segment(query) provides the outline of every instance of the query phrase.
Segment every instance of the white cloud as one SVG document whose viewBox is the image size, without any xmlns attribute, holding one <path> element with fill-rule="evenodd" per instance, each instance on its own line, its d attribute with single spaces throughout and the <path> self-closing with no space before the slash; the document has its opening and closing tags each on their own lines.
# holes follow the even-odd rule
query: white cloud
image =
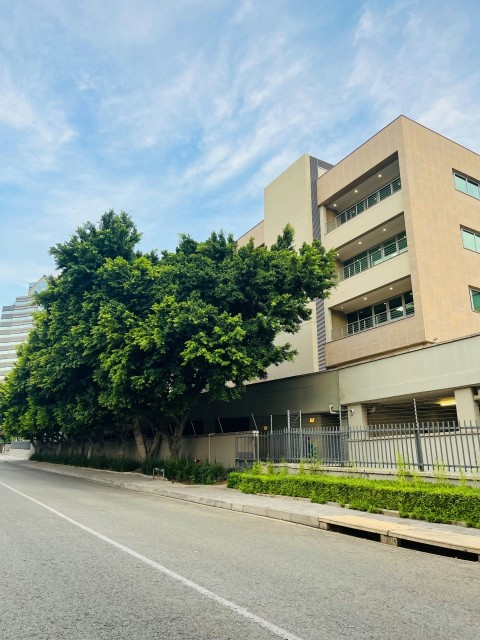
<svg viewBox="0 0 480 640">
<path fill-rule="evenodd" d="M 462 140 L 464 144 L 478 146 L 480 142 L 479 121 L 477 106 L 480 96 L 478 81 L 480 77 L 479 71 L 469 69 L 467 44 L 472 34 L 472 26 L 454 4 L 437 4 L 432 12 L 432 3 L 400 2 L 392 5 L 368 4 L 362 13 L 356 29 L 354 39 L 355 47 L 352 70 L 347 83 L 347 89 L 357 105 L 363 102 L 369 105 L 383 125 L 403 113 L 442 133 Z M 475 50 L 478 56 L 478 43 Z"/>
</svg>

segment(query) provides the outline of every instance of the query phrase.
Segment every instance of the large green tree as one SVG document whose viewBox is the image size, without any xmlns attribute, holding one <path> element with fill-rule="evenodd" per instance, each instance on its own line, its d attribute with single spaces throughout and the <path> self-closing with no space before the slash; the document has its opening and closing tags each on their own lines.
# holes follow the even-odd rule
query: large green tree
<svg viewBox="0 0 480 640">
<path fill-rule="evenodd" d="M 101 305 L 98 322 L 93 334 L 94 349 L 100 353 L 100 366 L 95 375 L 102 390 L 101 401 L 111 409 L 120 407 L 131 417 L 138 445 L 148 454 L 146 439 L 142 433 L 142 418 L 156 434 L 155 447 L 161 435 L 168 439 L 172 456 L 179 455 L 181 437 L 190 414 L 202 393 L 207 393 L 210 399 L 230 400 L 239 397 L 246 381 L 266 377 L 268 367 L 293 359 L 296 354 L 289 343 L 277 340 L 280 333 L 294 334 L 310 315 L 308 301 L 325 297 L 334 282 L 334 261 L 317 240 L 296 250 L 293 244 L 293 229 L 288 226 L 272 247 L 255 247 L 252 241 L 240 249 L 232 237 L 214 233 L 204 242 L 197 242 L 185 235 L 174 253 L 164 252 L 157 263 L 143 257 L 130 263 L 123 259 L 107 260 L 98 277 L 105 279 L 101 289 L 109 292 L 110 298 Z"/>
<path fill-rule="evenodd" d="M 141 254 L 135 249 L 140 237 L 129 215 L 106 212 L 97 226 L 87 222 L 69 240 L 51 249 L 60 275 L 49 279 L 49 287 L 37 296 L 42 309 L 13 373 L 8 377 L 0 399 L 0 418 L 9 434 L 47 443 L 72 440 L 101 444 L 104 432 L 114 430 L 121 439 L 131 427 L 142 456 L 155 455 L 162 437 L 167 438 L 172 456 L 178 456 L 184 427 L 201 394 L 208 394 L 210 399 L 230 400 L 240 396 L 247 381 L 266 377 L 268 367 L 293 359 L 296 353 L 280 335 L 294 334 L 310 315 L 308 302 L 327 295 L 334 282 L 334 258 L 316 240 L 296 250 L 293 243 L 293 229 L 288 225 L 272 247 L 255 247 L 253 241 L 239 248 L 231 236 L 215 232 L 203 243 L 183 235 L 175 252 Z"/>
<path fill-rule="evenodd" d="M 105 429 L 115 429 L 122 435 L 122 418 L 99 403 L 100 390 L 93 375 L 99 360 L 98 355 L 85 349 L 98 317 L 98 271 L 106 260 L 118 257 L 132 262 L 139 254 L 134 250 L 140 236 L 128 215 L 124 213 L 118 215 L 111 211 L 103 215 L 98 225 L 87 223 L 78 229 L 67 242 L 57 245 L 51 249 L 59 272 L 58 276 L 49 278 L 47 288 L 36 296 L 42 310 L 35 319 L 35 327 L 21 351 L 17 365 L 6 381 L 3 405 L 7 407 L 3 412 L 6 432 L 16 437 L 27 437 L 38 446 L 64 441 L 76 442 L 82 447 L 89 443 L 91 448 L 95 445 L 102 449 Z"/>
</svg>

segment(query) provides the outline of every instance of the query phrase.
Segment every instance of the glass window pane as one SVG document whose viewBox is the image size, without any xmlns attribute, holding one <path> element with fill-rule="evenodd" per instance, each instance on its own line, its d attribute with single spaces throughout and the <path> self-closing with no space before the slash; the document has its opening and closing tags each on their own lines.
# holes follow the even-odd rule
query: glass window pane
<svg viewBox="0 0 480 640">
<path fill-rule="evenodd" d="M 347 313 L 348 333 L 348 334 L 352 334 L 357 332 L 359 331 L 358 314 L 357 312 L 353 312 L 348 314 Z"/>
<path fill-rule="evenodd" d="M 397 297 L 390 300 L 389 302 L 390 318 L 393 320 L 404 316 L 404 311 L 403 302 L 401 297 Z"/>
<path fill-rule="evenodd" d="M 480 291 L 474 290 L 472 289 L 471 291 L 472 307 L 474 311 L 480 311 Z"/>
<path fill-rule="evenodd" d="M 359 319 L 364 319 L 370 317 L 372 314 L 372 310 L 370 306 L 369 306 L 359 310 L 358 313 Z"/>
<path fill-rule="evenodd" d="M 397 252 L 397 245 L 395 240 L 390 240 L 384 244 L 384 253 L 385 257 L 388 257 L 396 254 Z"/>
<path fill-rule="evenodd" d="M 455 182 L 455 188 L 460 191 L 467 193 L 467 182 L 465 178 L 456 174 L 454 174 Z"/>
<path fill-rule="evenodd" d="M 378 194 L 376 191 L 375 193 L 367 197 L 367 206 L 370 207 L 374 205 L 378 202 Z"/>
<path fill-rule="evenodd" d="M 391 185 L 389 184 L 383 187 L 379 190 L 379 194 L 380 200 L 382 200 L 390 196 L 392 192 Z"/>
<path fill-rule="evenodd" d="M 406 232 L 403 232 L 397 236 L 399 252 L 404 250 L 407 249 L 407 243 Z"/>
<path fill-rule="evenodd" d="M 370 262 L 373 266 L 382 260 L 382 253 L 381 248 L 382 247 L 378 246 L 373 248 L 369 251 L 370 261 Z"/>
<path fill-rule="evenodd" d="M 387 304 L 384 302 L 375 305 L 374 308 L 375 322 L 377 325 L 382 323 L 387 322 L 388 318 L 387 309 Z"/>
<path fill-rule="evenodd" d="M 412 292 L 408 292 L 404 294 L 405 306 L 406 315 L 412 315 L 414 312 L 414 305 L 413 296 Z"/>
<path fill-rule="evenodd" d="M 464 248 L 476 251 L 475 239 L 475 235 L 471 232 L 462 229 L 462 236 L 463 244 Z"/>
<path fill-rule="evenodd" d="M 475 249 L 479 254 L 480 252 L 480 235 L 476 234 L 475 235 Z"/>
<path fill-rule="evenodd" d="M 478 199 L 480 198 L 479 192 L 479 188 L 477 183 L 470 180 L 467 181 L 467 186 L 468 194 Z"/>
<path fill-rule="evenodd" d="M 356 269 L 356 273 L 358 273 L 367 269 L 368 267 L 368 263 L 367 254 L 368 253 L 364 252 L 363 253 L 356 256 L 356 260 L 355 265 Z"/>
</svg>

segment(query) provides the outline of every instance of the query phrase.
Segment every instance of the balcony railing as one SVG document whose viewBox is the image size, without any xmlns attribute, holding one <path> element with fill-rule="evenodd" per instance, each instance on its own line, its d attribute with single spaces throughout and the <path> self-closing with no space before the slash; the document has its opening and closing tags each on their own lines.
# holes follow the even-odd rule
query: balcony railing
<svg viewBox="0 0 480 640">
<path fill-rule="evenodd" d="M 396 238 L 377 249 L 370 252 L 365 256 L 343 267 L 337 271 L 337 280 L 340 282 L 395 257 L 401 253 L 407 251 L 407 240 L 404 236 L 403 238 Z"/>
<path fill-rule="evenodd" d="M 414 315 L 414 309 L 413 304 L 405 309 L 405 312 L 399 312 L 398 310 L 390 311 L 388 310 L 343 326 L 332 330 L 332 341 L 334 341 L 354 335 L 357 333 L 362 332 L 379 327 L 380 326 L 401 320 Z"/>
<path fill-rule="evenodd" d="M 334 218 L 328 221 L 326 225 L 326 233 L 329 233 L 362 213 L 368 209 L 401 190 L 401 180 L 399 176 L 392 181 L 354 205 L 342 212 Z"/>
</svg>

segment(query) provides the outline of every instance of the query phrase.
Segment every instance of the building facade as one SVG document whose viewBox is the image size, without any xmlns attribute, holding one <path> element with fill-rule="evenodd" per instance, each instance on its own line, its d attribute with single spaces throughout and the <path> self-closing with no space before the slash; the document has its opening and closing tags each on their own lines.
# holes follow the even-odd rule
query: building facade
<svg viewBox="0 0 480 640">
<path fill-rule="evenodd" d="M 250 384 L 245 398 L 229 406 L 219 404 L 201 408 L 208 424 L 215 418 L 240 416 L 256 427 L 255 415 L 280 415 L 289 409 L 300 411 L 327 425 L 333 415 L 344 412 L 347 422 L 360 426 L 409 418 L 420 406 L 429 420 L 454 420 L 480 423 L 478 396 L 480 388 L 480 156 L 402 115 L 334 166 L 305 154 L 265 188 L 264 220 L 238 240 L 241 245 L 253 237 L 256 243 L 272 244 L 287 222 L 294 226 L 297 245 L 318 237 L 326 248 L 335 250 L 337 261 L 337 285 L 326 300 L 312 302 L 312 316 L 296 336 L 287 338 L 300 353 L 296 360 L 271 369 L 268 381 Z"/>
<path fill-rule="evenodd" d="M 17 358 L 17 349 L 19 345 L 27 339 L 29 333 L 33 326 L 33 315 L 38 309 L 34 299 L 34 294 L 44 289 L 47 285 L 46 277 L 44 276 L 36 282 L 29 285 L 28 294 L 24 296 L 17 297 L 13 305 L 3 306 L 0 319 L 0 384 L 4 381 L 6 375 L 11 371 Z"/>
</svg>

